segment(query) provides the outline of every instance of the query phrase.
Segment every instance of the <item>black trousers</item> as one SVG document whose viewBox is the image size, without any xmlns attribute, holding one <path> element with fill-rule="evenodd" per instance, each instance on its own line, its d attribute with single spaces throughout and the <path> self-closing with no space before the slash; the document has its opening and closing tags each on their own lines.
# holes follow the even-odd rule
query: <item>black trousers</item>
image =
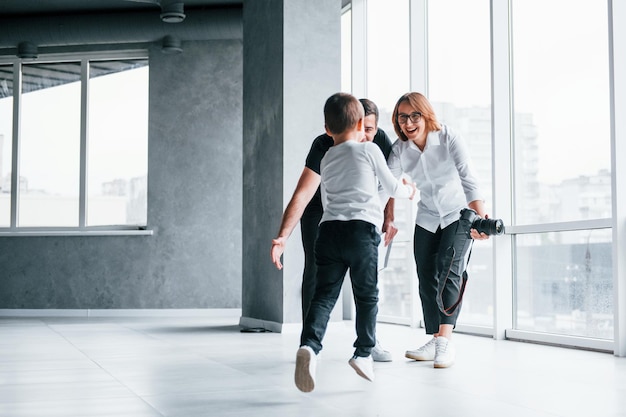
<svg viewBox="0 0 626 417">
<path fill-rule="evenodd" d="M 461 309 L 461 302 L 456 308 L 452 308 L 456 302 L 460 301 L 462 280 L 466 269 L 472 242 L 458 226 L 459 222 L 457 221 L 443 229 L 439 228 L 433 233 L 421 227 L 416 225 L 414 236 L 414 254 L 419 284 L 419 292 L 427 335 L 437 333 L 441 324 L 450 324 L 455 326 Z"/>
<path fill-rule="evenodd" d="M 305 318 L 315 290 L 315 277 L 317 272 L 317 268 L 315 264 L 315 256 L 314 249 L 318 234 L 319 224 L 323 213 L 321 209 L 319 211 L 313 210 L 306 210 L 302 217 L 300 222 L 301 226 L 301 235 L 305 261 L 302 279 L 301 301 L 302 311 L 302 320 Z"/>
<path fill-rule="evenodd" d="M 356 331 L 357 337 L 354 343 L 356 356 L 369 356 L 376 342 L 376 318 L 378 310 L 378 268 L 378 247 L 381 238 L 374 225 L 368 222 L 355 220 L 351 221 L 330 221 L 322 223 L 319 228 L 318 238 L 315 245 L 315 251 L 317 271 L 315 291 L 305 319 L 301 336 L 301 345 L 310 346 L 317 354 L 322 348 L 322 342 L 330 316 L 340 293 L 345 274 L 349 269 L 356 310 Z"/>
</svg>

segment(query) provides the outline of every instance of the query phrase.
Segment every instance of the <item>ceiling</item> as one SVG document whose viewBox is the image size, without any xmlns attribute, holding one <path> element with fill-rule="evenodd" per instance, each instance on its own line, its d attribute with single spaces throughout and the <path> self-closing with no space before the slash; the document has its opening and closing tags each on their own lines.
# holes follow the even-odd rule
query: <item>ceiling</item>
<svg viewBox="0 0 626 417">
<path fill-rule="evenodd" d="M 16 22 L 23 22 L 29 19 L 33 19 L 40 24 L 32 24 L 35 29 L 35 37 L 41 41 L 36 43 L 40 47 L 46 43 L 40 39 L 46 39 L 57 45 L 63 43 L 53 37 L 59 37 L 56 27 L 63 27 L 63 24 L 55 24 L 58 15 L 71 20 L 73 15 L 97 16 L 97 20 L 92 19 L 87 21 L 100 25 L 107 15 L 122 16 L 126 13 L 132 14 L 128 21 L 141 36 L 151 33 L 152 24 L 148 25 L 153 19 L 140 20 L 143 11 L 147 15 L 154 13 L 156 22 L 161 11 L 161 6 L 173 3 L 184 3 L 184 11 L 237 7 L 241 8 L 244 0 L 159 0 L 107 0 L 0 0 L 0 21 L 10 22 L 16 25 L 13 31 L 7 26 L 8 34 L 4 32 L 0 22 L 0 47 L 14 47 L 13 42 L 7 40 L 12 33 L 23 31 L 23 25 Z M 23 76 L 23 93 L 75 81 L 80 78 L 80 62 L 59 63 L 47 64 L 35 61 L 28 61 Z M 145 64 L 132 61 L 117 60 L 109 62 L 98 62 L 95 75 L 101 75 Z M 12 76 L 13 72 L 12 65 L 0 65 L 0 98 L 13 95 Z M 72 34 L 80 33 L 93 40 L 99 38 L 101 33 L 110 36 L 119 32 L 85 28 L 85 25 L 72 25 Z M 184 28 L 185 33 L 198 33 L 192 27 L 166 24 L 169 30 Z"/>
<path fill-rule="evenodd" d="M 160 10 L 159 0 L 0 0 L 0 16 L 4 17 L 17 16 L 56 14 L 91 13 L 100 12 L 114 12 Z M 232 6 L 242 6 L 244 0 L 161 0 L 161 3 L 175 3 L 180 2 L 184 3 L 185 8 L 196 8 Z"/>
</svg>

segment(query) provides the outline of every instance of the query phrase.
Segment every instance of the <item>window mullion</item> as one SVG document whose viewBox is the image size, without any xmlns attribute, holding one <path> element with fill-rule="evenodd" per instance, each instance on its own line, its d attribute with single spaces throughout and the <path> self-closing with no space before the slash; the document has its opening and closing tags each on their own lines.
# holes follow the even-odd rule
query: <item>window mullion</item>
<svg viewBox="0 0 626 417">
<path fill-rule="evenodd" d="M 358 97 L 367 97 L 367 4 L 367 0 L 353 0 L 351 6 L 351 56 L 352 66 L 351 93 Z"/>
<path fill-rule="evenodd" d="M 428 35 L 427 0 L 410 0 L 409 4 L 410 16 L 410 90 L 413 91 L 421 92 L 428 96 Z"/>
<path fill-rule="evenodd" d="M 626 182 L 626 170 L 624 166 L 626 159 L 626 121 L 623 116 L 626 109 L 626 78 L 624 74 L 626 67 L 626 57 L 625 46 L 626 30 L 622 23 L 626 15 L 626 5 L 622 2 L 613 0 L 609 2 L 610 76 L 611 90 L 611 125 L 612 185 L 613 256 L 612 263 L 613 267 L 614 339 L 614 355 L 622 357 L 626 356 L 626 286 L 624 279 L 626 268 L 626 194 L 625 190 Z"/>
<path fill-rule="evenodd" d="M 427 0 L 409 0 L 409 32 L 410 36 L 409 43 L 410 64 L 409 77 L 409 87 L 410 91 L 416 91 L 428 94 L 428 48 L 427 41 L 428 37 Z M 410 318 L 412 327 L 423 326 L 423 315 L 421 309 L 421 301 L 419 298 L 418 283 L 415 272 L 412 272 L 410 282 L 411 305 Z M 407 224 L 414 225 L 416 205 L 412 204 L 411 209 L 407 211 Z M 406 260 L 407 271 L 415 271 L 415 265 L 413 256 L 408 256 Z M 409 241 L 412 249 L 412 236 Z"/>
<path fill-rule="evenodd" d="M 87 192 L 87 155 L 88 137 L 87 139 L 88 125 L 89 71 L 89 62 L 86 58 L 81 61 L 81 108 L 80 131 L 80 157 L 79 196 L 79 228 L 86 228 Z"/>
<path fill-rule="evenodd" d="M 16 229 L 18 225 L 18 216 L 19 186 L 20 184 L 19 180 L 20 172 L 19 165 L 20 123 L 21 101 L 22 83 L 21 62 L 14 63 L 13 70 L 13 125 L 12 148 L 11 186 L 10 203 L 10 229 Z"/>
<path fill-rule="evenodd" d="M 503 219 L 506 225 L 510 225 L 512 218 L 511 165 L 512 145 L 511 141 L 513 121 L 512 117 L 511 64 L 510 57 L 511 49 L 510 0 L 491 0 L 492 102 L 492 153 L 493 213 L 494 217 Z M 493 245 L 494 275 L 493 279 L 494 295 L 494 339 L 502 339 L 506 337 L 505 331 L 513 326 L 513 315 L 514 303 L 512 269 L 512 236 L 508 234 L 498 237 L 497 244 Z"/>
</svg>

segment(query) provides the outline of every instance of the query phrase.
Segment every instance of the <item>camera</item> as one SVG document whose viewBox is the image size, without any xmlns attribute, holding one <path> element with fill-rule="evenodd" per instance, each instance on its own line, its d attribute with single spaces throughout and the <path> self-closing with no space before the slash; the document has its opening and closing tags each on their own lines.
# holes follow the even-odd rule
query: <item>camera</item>
<svg viewBox="0 0 626 417">
<path fill-rule="evenodd" d="M 500 235 L 504 233 L 505 229 L 503 221 L 500 219 L 484 219 L 477 215 L 477 214 L 473 209 L 465 208 L 460 211 L 461 216 L 459 220 L 459 224 L 468 238 L 471 238 L 470 229 L 475 229 L 480 233 L 484 233 L 487 235 Z"/>
</svg>

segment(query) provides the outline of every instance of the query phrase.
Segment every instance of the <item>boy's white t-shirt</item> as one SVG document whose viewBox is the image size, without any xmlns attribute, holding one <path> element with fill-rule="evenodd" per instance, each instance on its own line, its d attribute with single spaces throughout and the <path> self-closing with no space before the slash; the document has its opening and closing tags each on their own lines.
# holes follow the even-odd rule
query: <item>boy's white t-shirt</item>
<svg viewBox="0 0 626 417">
<path fill-rule="evenodd" d="M 361 220 L 369 222 L 376 226 L 380 233 L 384 219 L 383 208 L 379 196 L 378 183 L 393 198 L 408 198 L 411 193 L 411 188 L 403 184 L 401 179 L 396 179 L 387 166 L 385 159 L 379 147 L 371 142 L 346 141 L 330 148 L 322 159 L 320 167 L 323 214 L 321 222 L 336 220 L 344 221 L 355 220 Z"/>
</svg>

